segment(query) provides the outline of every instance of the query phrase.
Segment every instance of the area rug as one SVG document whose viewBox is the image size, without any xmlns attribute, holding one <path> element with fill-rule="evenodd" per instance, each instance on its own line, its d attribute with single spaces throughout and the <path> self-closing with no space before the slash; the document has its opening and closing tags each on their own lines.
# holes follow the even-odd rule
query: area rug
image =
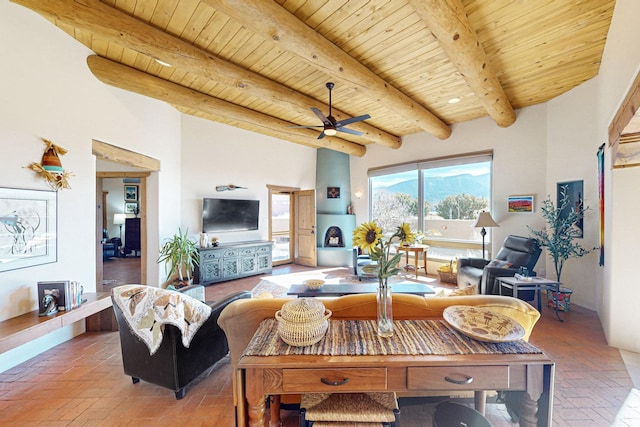
<svg viewBox="0 0 640 427">
<path fill-rule="evenodd" d="M 376 282 L 378 278 L 363 278 L 362 281 L 358 280 L 357 275 L 353 274 L 353 269 L 348 267 L 326 267 L 328 268 L 288 274 L 280 274 L 263 277 L 256 287 L 252 291 L 253 297 L 267 297 L 284 298 L 288 297 L 287 292 L 290 286 L 294 284 L 301 284 L 308 279 L 320 279 L 325 281 L 325 284 L 347 284 L 370 283 Z M 442 284 L 437 277 L 420 276 L 416 280 L 414 272 L 401 272 L 401 273 L 388 279 L 390 284 L 409 281 L 411 282 L 428 284 L 436 290 L 443 289 L 447 292 L 454 288 L 450 285 Z"/>
</svg>

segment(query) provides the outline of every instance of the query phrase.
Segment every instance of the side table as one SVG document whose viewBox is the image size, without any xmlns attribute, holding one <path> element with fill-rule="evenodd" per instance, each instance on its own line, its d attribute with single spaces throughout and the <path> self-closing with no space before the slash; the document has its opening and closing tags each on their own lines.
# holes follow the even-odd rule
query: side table
<svg viewBox="0 0 640 427">
<path fill-rule="evenodd" d="M 415 266 L 415 270 L 416 278 L 418 278 L 418 272 L 419 268 L 418 265 L 421 252 L 423 255 L 425 275 L 427 275 L 427 251 L 430 246 L 424 245 L 416 245 L 404 246 L 400 245 L 397 250 L 406 252 L 406 264 L 409 265 L 409 252 L 413 252 L 415 258 L 414 260 Z"/>
<path fill-rule="evenodd" d="M 537 292 L 537 299 L 538 311 L 541 311 L 542 307 L 541 300 L 541 290 L 550 290 L 555 291 L 557 296 L 559 292 L 561 283 L 550 279 L 539 277 L 531 277 L 530 281 L 519 279 L 513 276 L 508 276 L 506 277 L 495 277 L 499 284 L 500 295 L 502 295 L 502 288 L 512 289 L 514 298 L 517 298 L 518 290 L 532 290 Z M 557 302 L 556 300 L 555 309 L 556 317 L 561 322 L 563 322 L 559 315 Z"/>
</svg>

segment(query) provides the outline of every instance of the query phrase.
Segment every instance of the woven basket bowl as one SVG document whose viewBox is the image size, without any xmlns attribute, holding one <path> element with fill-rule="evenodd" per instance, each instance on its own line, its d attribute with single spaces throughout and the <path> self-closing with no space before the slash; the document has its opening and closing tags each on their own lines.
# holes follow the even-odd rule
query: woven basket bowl
<svg viewBox="0 0 640 427">
<path fill-rule="evenodd" d="M 303 284 L 307 289 L 314 290 L 320 289 L 325 284 L 324 280 L 318 279 L 309 279 L 304 281 L 303 280 Z"/>
<path fill-rule="evenodd" d="M 275 313 L 275 317 L 278 322 L 278 332 L 281 339 L 286 343 L 292 346 L 306 346 L 314 344 L 321 340 L 324 336 L 328 327 L 328 320 L 332 313 L 330 310 L 326 309 L 320 300 L 308 298 L 301 298 L 285 302 L 280 310 Z"/>
</svg>

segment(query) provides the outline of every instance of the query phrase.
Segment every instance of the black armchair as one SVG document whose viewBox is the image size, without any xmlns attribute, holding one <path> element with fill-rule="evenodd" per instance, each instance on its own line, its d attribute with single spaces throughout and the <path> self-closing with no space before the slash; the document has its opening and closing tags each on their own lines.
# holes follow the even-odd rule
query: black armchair
<svg viewBox="0 0 640 427">
<path fill-rule="evenodd" d="M 479 293 L 483 294 L 496 295 L 500 294 L 499 284 L 495 282 L 496 277 L 514 276 L 522 267 L 526 267 L 530 275 L 535 275 L 534 268 L 541 253 L 541 249 L 534 239 L 514 235 L 510 235 L 505 240 L 502 247 L 492 261 L 479 258 L 458 258 L 458 287 L 477 285 Z M 534 291 L 524 291 L 518 293 L 519 298 L 530 302 L 534 297 Z"/>
<path fill-rule="evenodd" d="M 251 298 L 251 292 L 241 291 L 229 295 L 218 301 L 205 303 L 212 308 L 211 315 L 194 335 L 189 347 L 184 347 L 180 330 L 172 325 L 165 325 L 162 342 L 159 348 L 151 355 L 148 347 L 138 336 L 133 333 L 130 326 L 115 300 L 113 306 L 119 328 L 124 374 L 131 376 L 134 384 L 141 380 L 173 390 L 177 400 L 182 399 L 186 393 L 185 387 L 227 354 L 229 350 L 226 336 L 217 323 L 220 313 L 228 304 L 239 299 Z"/>
</svg>

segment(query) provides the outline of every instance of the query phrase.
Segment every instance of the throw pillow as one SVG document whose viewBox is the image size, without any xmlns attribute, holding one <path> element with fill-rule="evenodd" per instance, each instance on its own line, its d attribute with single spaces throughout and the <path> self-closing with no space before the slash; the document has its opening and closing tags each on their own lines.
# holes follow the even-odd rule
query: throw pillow
<svg viewBox="0 0 640 427">
<path fill-rule="evenodd" d="M 495 259 L 490 262 L 489 262 L 488 266 L 491 267 L 505 268 L 509 268 L 513 265 L 510 262 L 501 260 L 500 260 Z"/>
<path fill-rule="evenodd" d="M 463 288 L 454 289 L 449 295 L 450 297 L 457 296 L 471 295 L 475 295 L 478 293 L 477 290 L 477 285 L 473 285 L 471 286 L 467 286 Z"/>
</svg>

